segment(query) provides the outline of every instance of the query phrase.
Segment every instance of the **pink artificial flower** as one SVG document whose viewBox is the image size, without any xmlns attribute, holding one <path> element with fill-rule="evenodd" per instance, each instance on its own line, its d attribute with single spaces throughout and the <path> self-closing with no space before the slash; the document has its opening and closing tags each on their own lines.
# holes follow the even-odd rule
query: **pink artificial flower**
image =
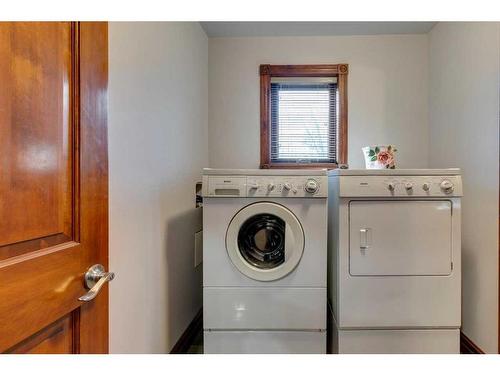
<svg viewBox="0 0 500 375">
<path fill-rule="evenodd" d="M 381 151 L 377 154 L 377 158 L 379 162 L 383 165 L 391 165 L 393 162 L 393 155 L 391 152 L 387 151 Z"/>
</svg>

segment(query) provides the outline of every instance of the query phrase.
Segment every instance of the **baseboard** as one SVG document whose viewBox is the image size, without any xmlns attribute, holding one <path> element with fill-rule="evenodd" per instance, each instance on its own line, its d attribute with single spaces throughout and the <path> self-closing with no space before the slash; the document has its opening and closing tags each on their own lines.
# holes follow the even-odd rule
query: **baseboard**
<svg viewBox="0 0 500 375">
<path fill-rule="evenodd" d="M 192 344 L 198 333 L 202 330 L 203 326 L 203 321 L 202 308 L 199 311 L 176 343 L 170 352 L 170 354 L 185 354 L 188 350 Z"/>
<path fill-rule="evenodd" d="M 483 350 L 478 347 L 473 341 L 462 332 L 460 332 L 460 353 L 463 354 L 485 354 Z"/>
</svg>

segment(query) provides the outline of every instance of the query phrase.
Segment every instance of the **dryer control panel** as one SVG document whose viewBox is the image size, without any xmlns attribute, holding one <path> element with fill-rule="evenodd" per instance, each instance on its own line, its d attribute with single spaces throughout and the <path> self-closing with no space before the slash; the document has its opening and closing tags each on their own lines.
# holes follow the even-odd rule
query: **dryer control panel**
<svg viewBox="0 0 500 375">
<path fill-rule="evenodd" d="M 441 176 L 403 176 L 389 175 L 387 176 L 339 176 L 339 189 L 341 197 L 458 197 L 462 196 L 462 184 L 461 177 L 457 175 Z"/>
<path fill-rule="evenodd" d="M 291 175 L 283 176 L 265 175 L 258 176 L 203 176 L 203 195 L 206 197 L 275 197 L 306 198 L 326 198 L 328 190 L 328 181 L 326 176 L 295 176 Z"/>
</svg>

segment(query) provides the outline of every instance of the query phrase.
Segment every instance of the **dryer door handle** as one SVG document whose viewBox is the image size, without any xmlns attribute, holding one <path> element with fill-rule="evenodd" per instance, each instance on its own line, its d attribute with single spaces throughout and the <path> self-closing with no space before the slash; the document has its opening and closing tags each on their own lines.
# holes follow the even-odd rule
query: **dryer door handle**
<svg viewBox="0 0 500 375">
<path fill-rule="evenodd" d="M 370 228 L 361 228 L 360 231 L 360 248 L 361 250 L 365 250 L 369 248 L 371 244 L 372 240 L 372 229 Z"/>
</svg>

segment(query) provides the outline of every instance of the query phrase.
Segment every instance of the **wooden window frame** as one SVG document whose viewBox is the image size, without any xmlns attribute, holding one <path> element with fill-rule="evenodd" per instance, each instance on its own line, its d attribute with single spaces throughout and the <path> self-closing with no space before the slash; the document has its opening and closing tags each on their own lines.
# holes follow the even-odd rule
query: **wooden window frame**
<svg viewBox="0 0 500 375">
<path fill-rule="evenodd" d="M 348 64 L 322 65 L 270 65 L 266 64 L 260 66 L 260 168 L 266 169 L 273 168 L 289 169 L 312 168 L 324 168 L 333 169 L 338 168 L 339 164 L 347 164 L 347 138 L 348 132 L 347 130 L 348 120 L 347 86 Z M 333 77 L 337 78 L 339 101 L 338 148 L 338 158 L 337 163 L 272 163 L 270 156 L 270 141 L 271 131 L 270 127 L 271 117 L 271 77 Z"/>
</svg>

